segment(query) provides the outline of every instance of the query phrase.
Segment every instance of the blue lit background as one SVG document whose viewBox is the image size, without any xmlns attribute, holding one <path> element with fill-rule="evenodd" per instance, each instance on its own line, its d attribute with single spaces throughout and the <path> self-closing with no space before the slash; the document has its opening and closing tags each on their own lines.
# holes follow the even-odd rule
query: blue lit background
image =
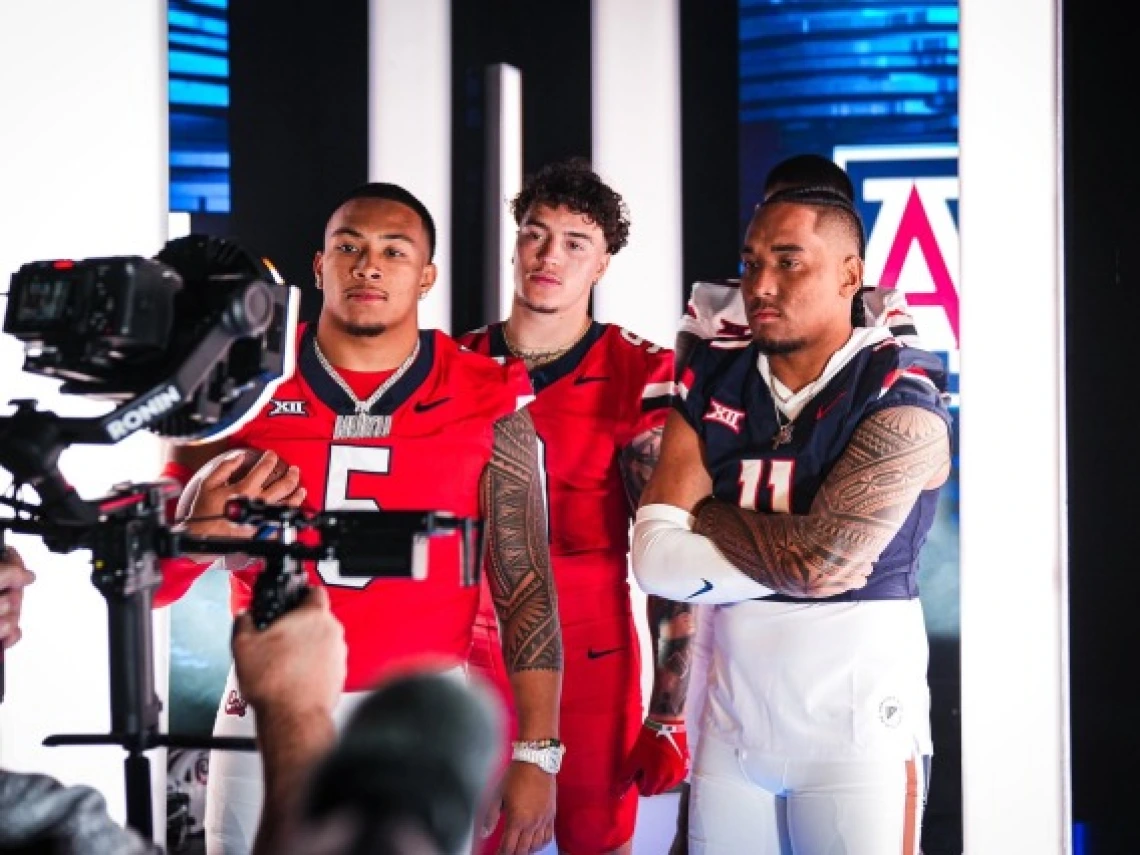
<svg viewBox="0 0 1140 855">
<path fill-rule="evenodd" d="M 807 150 L 829 155 L 835 145 L 957 143 L 958 43 L 958 0 L 920 3 L 887 0 L 871 3 L 833 0 L 740 0 L 740 112 L 742 217 L 747 217 L 760 196 L 765 173 L 780 159 Z"/>
<path fill-rule="evenodd" d="M 169 0 L 170 204 L 170 210 L 177 212 L 225 214 L 230 212 L 230 161 L 228 123 L 229 95 L 229 38 L 227 16 L 228 0 Z"/>
</svg>

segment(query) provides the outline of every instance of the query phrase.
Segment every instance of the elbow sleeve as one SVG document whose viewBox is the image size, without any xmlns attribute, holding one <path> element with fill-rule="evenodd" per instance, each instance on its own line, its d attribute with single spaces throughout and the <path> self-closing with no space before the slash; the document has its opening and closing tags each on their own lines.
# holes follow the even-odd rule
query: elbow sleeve
<svg viewBox="0 0 1140 855">
<path fill-rule="evenodd" d="M 652 504 L 639 509 L 634 523 L 631 555 L 634 574 L 641 588 L 648 594 L 672 600 L 696 603 L 725 604 L 768 596 L 774 592 L 749 578 L 724 557 L 710 539 L 692 532 L 690 515 L 682 509 L 667 504 Z"/>
</svg>

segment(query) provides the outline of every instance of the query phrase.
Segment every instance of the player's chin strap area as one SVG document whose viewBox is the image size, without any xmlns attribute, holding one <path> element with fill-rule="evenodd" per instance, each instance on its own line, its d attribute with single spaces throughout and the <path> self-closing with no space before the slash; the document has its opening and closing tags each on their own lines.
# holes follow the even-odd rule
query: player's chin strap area
<svg viewBox="0 0 1140 855">
<path fill-rule="evenodd" d="M 769 596 L 774 592 L 751 579 L 729 562 L 711 540 L 692 531 L 693 519 L 686 510 L 667 504 L 649 504 L 639 510 L 634 523 L 631 553 L 633 571 L 641 588 L 648 594 L 675 601 L 703 604 L 727 604 Z"/>
</svg>

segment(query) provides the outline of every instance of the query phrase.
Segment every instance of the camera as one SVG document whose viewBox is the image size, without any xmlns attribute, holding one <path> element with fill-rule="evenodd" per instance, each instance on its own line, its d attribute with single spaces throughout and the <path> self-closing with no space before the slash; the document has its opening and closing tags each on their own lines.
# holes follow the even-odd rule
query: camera
<svg viewBox="0 0 1140 855">
<path fill-rule="evenodd" d="M 60 392 L 131 405 L 104 423 L 105 441 L 115 442 L 143 427 L 167 437 L 190 439 L 214 438 L 235 427 L 233 414 L 251 415 L 271 384 L 289 372 L 297 297 L 281 280 L 270 263 L 223 239 L 193 235 L 168 242 L 154 259 L 131 256 L 39 261 L 23 265 L 12 277 L 3 330 L 25 343 L 25 370 L 64 381 Z M 74 441 L 97 441 L 88 435 Z"/>
<path fill-rule="evenodd" d="M 106 381 L 114 370 L 128 367 L 132 362 L 149 360 L 164 351 L 174 322 L 174 298 L 184 285 L 176 270 L 158 261 L 134 256 L 73 260 L 64 259 L 26 263 L 12 276 L 4 330 L 24 342 L 28 352 L 25 369 L 91 385 Z"/>
</svg>

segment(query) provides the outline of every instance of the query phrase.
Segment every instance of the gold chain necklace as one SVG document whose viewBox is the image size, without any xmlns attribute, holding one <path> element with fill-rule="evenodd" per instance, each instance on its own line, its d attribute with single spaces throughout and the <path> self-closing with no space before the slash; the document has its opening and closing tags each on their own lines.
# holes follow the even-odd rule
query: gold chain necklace
<svg viewBox="0 0 1140 855">
<path fill-rule="evenodd" d="M 533 369 L 553 362 L 573 349 L 584 337 L 591 327 L 592 321 L 588 316 L 583 326 L 572 341 L 567 344 L 551 349 L 529 349 L 520 347 L 512 341 L 508 331 L 507 323 L 503 324 L 502 329 L 504 340 L 508 349 L 514 356 L 523 360 L 528 369 Z"/>
</svg>

